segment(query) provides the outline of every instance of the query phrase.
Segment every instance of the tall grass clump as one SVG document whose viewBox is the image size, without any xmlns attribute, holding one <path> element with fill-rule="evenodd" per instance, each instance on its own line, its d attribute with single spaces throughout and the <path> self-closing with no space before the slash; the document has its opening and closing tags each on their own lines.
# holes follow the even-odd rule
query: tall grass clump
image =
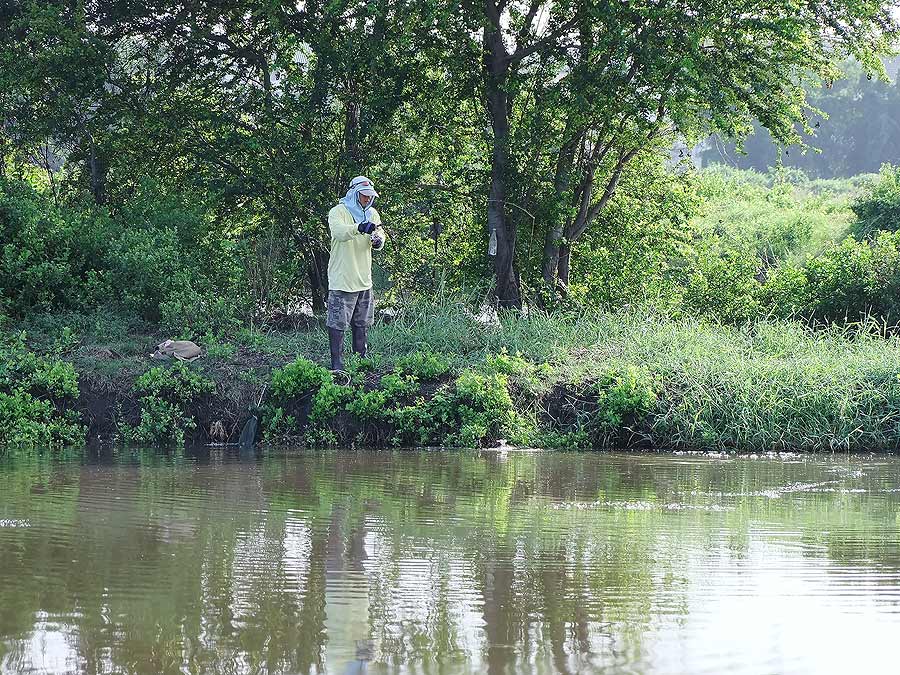
<svg viewBox="0 0 900 675">
<path fill-rule="evenodd" d="M 796 323 L 763 321 L 741 328 L 663 321 L 642 321 L 634 317 L 624 319 L 631 327 L 617 344 L 601 348 L 626 363 L 639 364 L 660 376 L 660 394 L 636 431 L 654 446 L 712 449 L 772 450 L 777 449 L 818 450 L 884 450 L 900 446 L 900 343 L 862 330 L 830 330 L 816 333 Z"/>
<path fill-rule="evenodd" d="M 425 345 L 446 350 L 455 370 L 472 367 L 499 353 L 516 354 L 517 358 L 543 368 L 531 396 L 516 398 L 516 413 L 540 420 L 536 443 L 549 435 L 580 446 L 614 442 L 665 448 L 764 450 L 885 450 L 900 446 L 900 342 L 873 323 L 813 330 L 803 323 L 786 320 L 761 320 L 738 327 L 686 318 L 675 320 L 646 308 L 616 312 L 588 311 L 560 315 L 533 311 L 524 316 L 502 316 L 481 322 L 457 307 L 437 306 L 375 331 L 387 345 Z M 604 400 L 622 402 L 621 413 L 603 409 Z M 465 350 L 453 350 L 454 340 L 466 344 Z M 621 389 L 609 394 L 610 381 Z M 596 415 L 607 415 L 605 427 Z M 559 406 L 571 405 L 568 415 Z"/>
</svg>

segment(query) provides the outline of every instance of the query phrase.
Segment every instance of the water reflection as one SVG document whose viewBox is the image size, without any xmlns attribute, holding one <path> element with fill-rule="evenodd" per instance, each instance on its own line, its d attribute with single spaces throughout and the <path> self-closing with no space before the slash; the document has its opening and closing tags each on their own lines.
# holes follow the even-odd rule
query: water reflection
<svg viewBox="0 0 900 675">
<path fill-rule="evenodd" d="M 685 456 L 539 453 L 302 452 L 261 456 L 136 454 L 60 461 L 31 457 L 0 459 L 0 672 L 245 673 L 489 673 L 667 672 L 828 672 L 890 669 L 892 640 L 900 625 L 900 462 L 891 458 L 788 458 L 736 459 Z"/>
</svg>

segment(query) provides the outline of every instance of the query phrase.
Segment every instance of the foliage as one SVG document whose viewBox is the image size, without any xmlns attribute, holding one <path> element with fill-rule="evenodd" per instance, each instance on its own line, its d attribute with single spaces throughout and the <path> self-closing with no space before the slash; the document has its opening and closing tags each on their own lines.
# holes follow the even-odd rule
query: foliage
<svg viewBox="0 0 900 675">
<path fill-rule="evenodd" d="M 421 351 L 417 350 L 398 359 L 396 365 L 398 371 L 409 374 L 421 380 L 433 380 L 445 374 L 449 369 L 449 361 L 445 355 L 428 351 Z"/>
<path fill-rule="evenodd" d="M 702 177 L 682 166 L 674 171 L 659 155 L 635 158 L 623 173 L 614 196 L 571 251 L 571 274 L 566 301 L 567 305 L 589 303 L 611 309 L 633 304 L 678 305 L 678 287 L 685 281 L 683 271 L 690 263 L 693 222 L 699 214 L 702 204 L 699 192 Z"/>
<path fill-rule="evenodd" d="M 156 322 L 166 331 L 191 335 L 234 327 L 236 318 L 245 308 L 241 294 L 235 291 L 240 279 L 226 239 L 204 246 L 188 224 L 203 216 L 172 203 L 155 201 L 142 204 L 148 211 L 128 208 L 113 216 L 100 207 L 57 206 L 49 197 L 20 182 L 0 179 L 0 233 L 5 244 L 0 252 L 0 287 L 3 309 L 18 317 L 32 311 L 85 310 L 99 305 Z"/>
<path fill-rule="evenodd" d="M 102 288 L 102 273 L 96 263 L 101 257 L 115 228 L 106 217 L 86 210 L 56 208 L 27 184 L 0 178 L 0 239 L 3 243 L 0 258 L 0 307 L 14 316 L 21 316 L 32 310 L 49 311 L 86 304 L 98 299 Z"/>
<path fill-rule="evenodd" d="M 900 316 L 900 233 L 880 232 L 868 241 L 859 241 L 849 238 L 837 245 L 833 245 L 820 255 L 811 259 L 802 267 L 788 267 L 781 269 L 765 287 L 764 292 L 773 312 L 787 317 L 794 313 L 817 322 L 832 324 L 854 323 L 872 315 L 880 317 L 888 324 L 898 323 Z"/>
<path fill-rule="evenodd" d="M 719 252 L 728 249 L 755 253 L 761 268 L 766 270 L 786 263 L 801 262 L 818 253 L 831 242 L 842 239 L 850 227 L 853 216 L 848 205 L 859 193 L 868 177 L 862 176 L 854 180 L 811 180 L 799 170 L 780 169 L 762 173 L 751 171 L 738 171 L 719 166 L 705 170 L 699 174 L 699 190 L 703 201 L 702 214 L 694 221 L 696 242 L 694 246 L 707 244 Z"/>
<path fill-rule="evenodd" d="M 271 380 L 271 394 L 278 399 L 291 399 L 317 392 L 322 385 L 331 381 L 331 376 L 328 370 L 302 357 L 298 356 L 294 361 L 272 371 Z"/>
<path fill-rule="evenodd" d="M 277 406 L 265 405 L 262 410 L 263 422 L 263 439 L 269 442 L 280 442 L 296 437 L 297 422 L 296 417 L 286 414 L 284 408 Z"/>
<path fill-rule="evenodd" d="M 713 131 L 742 138 L 755 118 L 781 142 L 794 142 L 813 128 L 805 83 L 833 80 L 844 57 L 855 56 L 869 74 L 880 74 L 879 54 L 889 49 L 897 34 L 896 19 L 882 3 L 841 2 L 810 5 L 748 1 L 700 3 L 503 2 L 449 4 L 383 1 L 292 5 L 259 0 L 235 4 L 188 2 L 183 9 L 191 24 L 171 20 L 171 2 L 49 2 L 12 2 L 0 16 L 0 102 L 4 117 L 0 148 L 11 175 L 39 174 L 50 200 L 71 209 L 90 201 L 90 211 L 113 221 L 108 253 L 95 281 L 75 258 L 93 266 L 97 258 L 41 249 L 37 242 L 25 241 L 35 257 L 6 261 L 12 274 L 33 275 L 17 305 L 54 303 L 69 268 L 95 297 L 117 299 L 167 328 L 203 332 L 306 302 L 322 309 L 329 240 L 321 219 L 353 175 L 365 172 L 389 187 L 382 203 L 391 234 L 388 250 L 376 257 L 378 284 L 403 301 L 414 291 L 494 284 L 502 305 L 522 305 L 521 286 L 554 302 L 558 293 L 608 292 L 604 301 L 616 306 L 635 289 L 642 301 L 668 290 L 640 280 L 642 261 L 665 277 L 687 200 L 677 178 L 656 179 L 675 139 L 694 141 Z M 489 229 L 497 235 L 498 257 L 484 260 Z M 80 230 L 106 248 L 106 227 Z M 620 233 L 604 254 L 595 245 L 609 232 Z M 631 242 L 636 255 L 621 258 Z"/>
<path fill-rule="evenodd" d="M 759 310 L 759 285 L 755 277 L 757 270 L 757 260 L 737 251 L 729 250 L 722 255 L 717 255 L 707 250 L 700 253 L 695 270 L 689 274 L 687 286 L 684 290 L 684 304 L 687 309 L 706 314 L 719 320 L 731 323 L 741 323 L 757 317 Z"/>
<path fill-rule="evenodd" d="M 313 427 L 326 425 L 334 418 L 353 397 L 354 392 L 352 388 L 336 384 L 332 382 L 324 382 L 312 398 L 312 405 L 307 422 Z"/>
<path fill-rule="evenodd" d="M 882 163 L 900 163 L 900 127 L 896 123 L 896 112 L 900 107 L 900 81 L 897 77 L 900 58 L 895 57 L 887 61 L 893 82 L 879 77 L 867 76 L 861 64 L 852 60 L 841 63 L 842 74 L 823 87 L 820 82 L 812 81 L 806 85 L 807 96 L 812 108 L 807 122 L 815 134 L 807 141 L 811 149 L 806 150 L 797 144 L 785 145 L 774 140 L 769 132 L 757 123 L 753 125 L 753 132 L 742 144 L 742 153 L 735 143 L 715 138 L 700 152 L 703 163 L 723 162 L 736 167 L 765 171 L 769 167 L 781 165 L 802 170 L 809 175 L 822 178 L 848 177 L 877 171 Z"/>
<path fill-rule="evenodd" d="M 485 364 L 485 368 L 488 373 L 499 373 L 507 376 L 512 387 L 523 391 L 528 397 L 538 394 L 541 389 L 542 381 L 549 377 L 551 373 L 551 366 L 546 363 L 536 364 L 523 357 L 521 351 L 511 355 L 504 346 L 498 354 L 487 354 Z"/>
<path fill-rule="evenodd" d="M 644 368 L 632 365 L 627 365 L 622 368 L 607 370 L 596 384 L 597 409 L 587 426 L 592 433 L 597 435 L 602 442 L 619 435 L 623 428 L 630 428 L 642 422 L 656 402 L 660 383 Z"/>
<path fill-rule="evenodd" d="M 873 237 L 880 231 L 894 232 L 900 229 L 900 166 L 884 165 L 881 170 L 878 180 L 871 185 L 864 195 L 860 196 L 852 206 L 853 211 L 858 218 L 853 228 L 853 235 L 860 239 Z"/>
<path fill-rule="evenodd" d="M 170 367 L 159 366 L 151 368 L 139 377 L 135 383 L 134 389 L 140 396 L 140 422 L 133 427 L 124 422 L 120 424 L 120 431 L 126 440 L 133 443 L 157 443 L 183 445 L 185 441 L 185 433 L 197 428 L 192 409 L 200 396 L 212 392 L 215 388 L 214 382 L 205 378 L 180 360 Z"/>
<path fill-rule="evenodd" d="M 432 422 L 435 426 L 434 437 L 441 439 L 441 445 L 449 446 L 478 447 L 486 440 L 501 436 L 516 417 L 508 387 L 507 375 L 499 373 L 488 375 L 468 370 L 460 374 L 453 383 L 438 391 L 428 406 L 432 413 Z"/>
<path fill-rule="evenodd" d="M 72 365 L 52 356 L 43 358 L 28 349 L 25 332 L 13 335 L 0 335 L 0 446 L 54 446 L 80 444 L 85 441 L 85 429 L 76 412 L 70 408 L 79 394 L 77 373 Z"/>
</svg>

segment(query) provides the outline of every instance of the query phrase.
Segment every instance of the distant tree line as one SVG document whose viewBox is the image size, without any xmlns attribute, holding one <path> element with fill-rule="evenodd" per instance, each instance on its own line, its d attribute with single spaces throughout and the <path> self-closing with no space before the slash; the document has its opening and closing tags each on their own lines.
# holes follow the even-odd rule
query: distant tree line
<svg viewBox="0 0 900 675">
<path fill-rule="evenodd" d="M 814 135 L 806 140 L 808 148 L 793 144 L 786 146 L 775 141 L 772 135 L 758 123 L 754 124 L 754 132 L 743 142 L 743 151 L 739 150 L 735 142 L 716 137 L 710 139 L 701 154 L 702 164 L 723 163 L 739 168 L 750 168 L 762 171 L 778 165 L 798 168 L 814 178 L 837 178 L 877 172 L 883 164 L 900 164 L 900 78 L 897 73 L 900 57 L 888 62 L 888 73 L 893 75 L 893 82 L 871 77 L 856 63 L 846 63 L 843 77 L 820 87 L 811 88 L 808 94 L 809 105 L 824 114 L 812 113 L 809 118 Z"/>
</svg>

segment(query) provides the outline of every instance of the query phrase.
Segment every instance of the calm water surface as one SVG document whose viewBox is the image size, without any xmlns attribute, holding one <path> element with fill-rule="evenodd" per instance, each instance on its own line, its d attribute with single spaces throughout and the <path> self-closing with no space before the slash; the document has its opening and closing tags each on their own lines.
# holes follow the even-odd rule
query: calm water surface
<svg viewBox="0 0 900 675">
<path fill-rule="evenodd" d="M 699 456 L 500 452 L 299 452 L 244 456 L 220 451 L 198 456 L 139 453 L 57 460 L 24 457 L 0 458 L 0 673 L 742 673 L 897 672 L 900 631 L 900 460 L 890 457 L 732 458 Z"/>
</svg>

